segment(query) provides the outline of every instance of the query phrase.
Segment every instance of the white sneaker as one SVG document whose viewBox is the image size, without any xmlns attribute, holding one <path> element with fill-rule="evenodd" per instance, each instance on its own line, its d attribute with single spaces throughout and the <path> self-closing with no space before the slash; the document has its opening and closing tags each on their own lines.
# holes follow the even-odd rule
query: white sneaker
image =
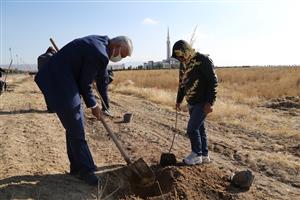
<svg viewBox="0 0 300 200">
<path fill-rule="evenodd" d="M 210 163 L 211 161 L 209 156 L 202 156 L 202 162 L 205 163 Z"/>
<path fill-rule="evenodd" d="M 185 158 L 184 158 L 183 162 L 188 165 L 192 165 L 201 164 L 202 162 L 202 157 L 197 155 L 196 153 L 192 152 L 192 153 Z"/>
</svg>

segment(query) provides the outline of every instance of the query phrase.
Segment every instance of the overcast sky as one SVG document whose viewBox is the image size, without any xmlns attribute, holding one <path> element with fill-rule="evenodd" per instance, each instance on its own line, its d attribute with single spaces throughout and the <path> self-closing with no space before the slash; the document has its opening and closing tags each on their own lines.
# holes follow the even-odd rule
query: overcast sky
<svg viewBox="0 0 300 200">
<path fill-rule="evenodd" d="M 241 0 L 231 1 L 227 0 L 203 1 L 199 0 L 189 1 L 120 1 L 96 1 L 62 1 L 56 0 L 50 1 L 27 1 L 1 0 L 1 25 L 0 64 L 7 64 L 10 60 L 10 47 L 14 63 L 29 64 L 36 63 L 37 56 L 44 52 L 50 44 L 49 38 L 53 36 L 59 48 L 76 38 L 93 34 L 106 35 L 110 37 L 121 35 L 128 35 L 134 42 L 134 51 L 132 57 L 124 59 L 120 62 L 142 62 L 150 60 L 158 61 L 166 58 L 166 40 L 168 26 L 170 30 L 171 45 L 181 38 L 190 41 L 194 28 L 198 26 L 195 38 L 194 48 L 202 53 L 209 54 L 217 66 L 232 65 L 237 65 L 300 64 L 300 58 L 299 54 L 300 44 L 300 0 L 255 0 L 251 1 Z"/>
</svg>

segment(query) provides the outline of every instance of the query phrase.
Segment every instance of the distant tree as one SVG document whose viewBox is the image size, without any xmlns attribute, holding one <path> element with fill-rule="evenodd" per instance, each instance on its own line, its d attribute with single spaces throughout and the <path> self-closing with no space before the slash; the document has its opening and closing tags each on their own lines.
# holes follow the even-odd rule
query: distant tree
<svg viewBox="0 0 300 200">
<path fill-rule="evenodd" d="M 163 67 L 162 63 L 158 63 L 153 67 L 156 69 L 161 69 Z"/>
<path fill-rule="evenodd" d="M 143 65 L 140 65 L 136 68 L 140 70 L 143 69 Z"/>
</svg>

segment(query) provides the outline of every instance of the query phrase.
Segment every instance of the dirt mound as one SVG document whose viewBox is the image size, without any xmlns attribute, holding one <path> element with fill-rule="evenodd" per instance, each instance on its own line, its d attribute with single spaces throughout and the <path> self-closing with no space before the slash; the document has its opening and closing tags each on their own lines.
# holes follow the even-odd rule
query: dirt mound
<svg viewBox="0 0 300 200">
<path fill-rule="evenodd" d="M 300 144 L 295 145 L 289 146 L 287 150 L 291 153 L 299 157 L 300 159 Z"/>
<path fill-rule="evenodd" d="M 101 187 L 97 196 L 106 199 L 171 199 L 169 200 L 176 199 L 233 199 L 234 195 L 229 189 L 230 185 L 230 182 L 225 173 L 211 163 L 207 165 L 189 166 L 173 166 L 164 168 L 157 165 L 151 166 L 157 177 L 157 181 L 154 185 L 147 187 L 140 187 L 129 182 L 127 178 L 124 175 L 124 171 L 126 167 L 101 174 Z"/>
<path fill-rule="evenodd" d="M 232 199 L 233 195 L 228 190 L 230 183 L 228 177 L 224 171 L 222 171 L 218 168 L 211 164 L 207 165 L 204 165 L 188 167 L 183 167 L 178 169 L 180 176 L 178 176 L 176 184 L 176 189 L 180 200 L 181 199 Z M 177 199 L 179 198 L 174 198 Z"/>
<path fill-rule="evenodd" d="M 300 97 L 298 96 L 294 96 L 296 97 L 290 96 L 292 97 L 287 97 L 272 99 L 268 101 L 268 102 L 264 104 L 265 107 L 270 108 L 282 110 L 286 110 L 285 111 L 292 109 L 300 109 Z"/>
</svg>

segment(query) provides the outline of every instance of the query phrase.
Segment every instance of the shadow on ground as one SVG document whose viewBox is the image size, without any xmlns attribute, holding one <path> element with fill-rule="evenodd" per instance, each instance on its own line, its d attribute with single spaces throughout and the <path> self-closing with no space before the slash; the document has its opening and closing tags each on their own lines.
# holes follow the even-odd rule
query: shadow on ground
<svg viewBox="0 0 300 200">
<path fill-rule="evenodd" d="M 0 180 L 0 199 L 72 199 L 93 198 L 93 196 L 88 195 L 95 193 L 95 188 L 87 185 L 80 180 L 66 174 L 46 174 L 44 175 L 31 175 L 15 176 L 7 178 Z"/>
<path fill-rule="evenodd" d="M 108 197 L 114 199 L 117 197 L 124 196 L 128 190 L 128 185 L 124 184 L 123 177 L 120 176 L 121 171 L 123 170 L 122 166 L 118 165 L 113 165 L 109 166 L 98 168 L 97 176 L 101 178 L 98 186 L 90 186 L 78 178 L 67 174 L 54 174 L 32 175 L 25 175 L 9 177 L 4 179 L 0 179 L 0 199 L 70 199 L 100 199 Z"/>
<path fill-rule="evenodd" d="M 111 165 L 98 168 L 97 175 L 101 179 L 99 186 L 90 186 L 86 184 L 81 180 L 73 176 L 66 174 L 54 174 L 32 175 L 22 175 L 5 178 L 0 180 L 0 199 L 76 199 L 115 199 L 124 198 L 130 196 L 139 196 L 143 198 L 152 197 L 158 197 L 171 191 L 174 187 L 174 180 L 173 173 L 168 169 L 159 169 L 158 166 L 152 166 L 158 178 L 157 183 L 151 187 L 145 188 L 141 188 L 136 186 L 132 186 L 125 175 L 124 171 L 129 169 L 123 165 Z"/>
<path fill-rule="evenodd" d="M 43 114 L 48 113 L 48 111 L 46 110 L 30 109 L 20 109 L 22 110 L 6 111 L 0 111 L 0 115 L 7 115 L 22 114 L 34 113 Z"/>
</svg>

